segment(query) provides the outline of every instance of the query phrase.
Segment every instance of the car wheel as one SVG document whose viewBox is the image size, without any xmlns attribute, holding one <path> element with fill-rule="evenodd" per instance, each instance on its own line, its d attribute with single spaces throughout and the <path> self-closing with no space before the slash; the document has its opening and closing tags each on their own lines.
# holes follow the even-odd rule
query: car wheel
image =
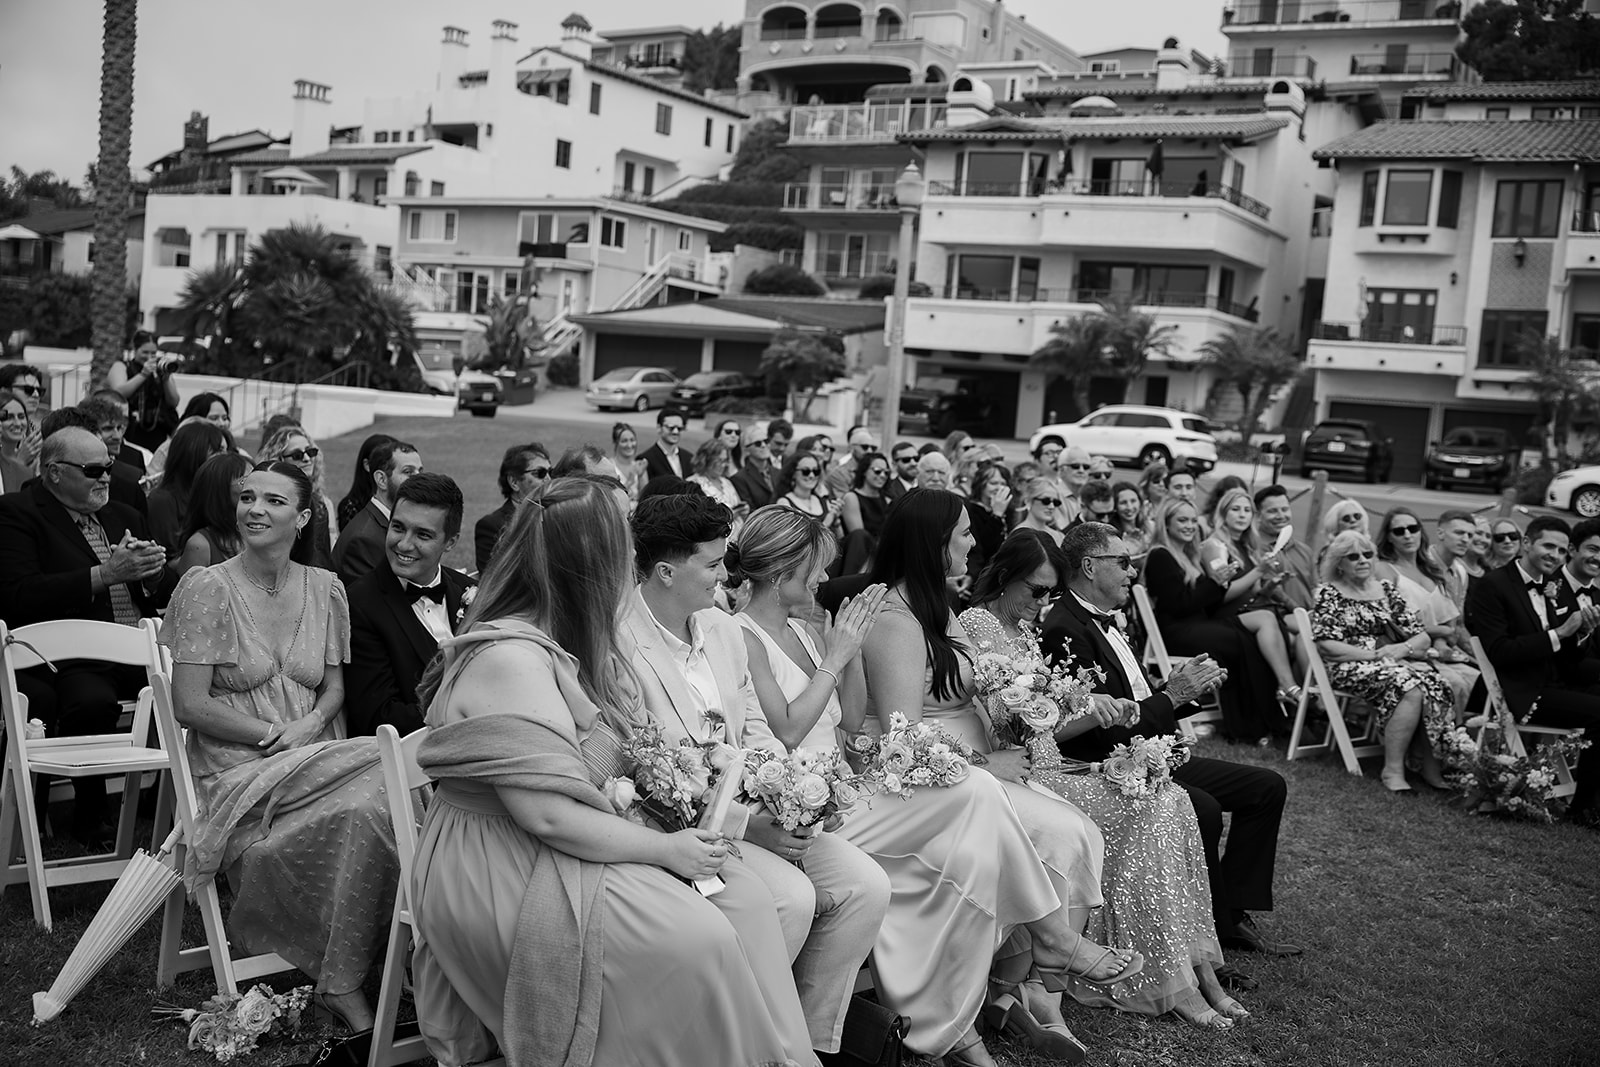
<svg viewBox="0 0 1600 1067">
<path fill-rule="evenodd" d="M 1436 491 L 1442 488 L 1442 484 L 1439 479 L 1431 475 L 1425 475 L 1424 480 L 1424 486 L 1425 490 Z"/>
<path fill-rule="evenodd" d="M 479 407 L 471 409 L 471 412 L 474 417 L 480 417 L 491 418 L 495 417 L 497 411 L 496 407 Z"/>
<path fill-rule="evenodd" d="M 1377 484 L 1381 479 L 1381 473 L 1378 467 L 1374 466 L 1370 466 L 1363 472 L 1363 480 L 1368 484 Z"/>
<path fill-rule="evenodd" d="M 1158 445 L 1148 445 L 1139 453 L 1138 462 L 1140 468 L 1146 468 L 1157 462 L 1161 463 L 1170 470 L 1172 466 L 1172 458 L 1170 453 L 1165 447 Z"/>
<path fill-rule="evenodd" d="M 637 412 L 644 412 L 648 410 L 650 406 L 648 397 L 643 394 L 638 396 L 633 405 L 633 410 Z"/>
<path fill-rule="evenodd" d="M 1600 487 L 1589 485 L 1578 490 L 1572 495 L 1570 507 L 1573 512 L 1584 518 L 1592 518 L 1600 516 Z"/>
</svg>

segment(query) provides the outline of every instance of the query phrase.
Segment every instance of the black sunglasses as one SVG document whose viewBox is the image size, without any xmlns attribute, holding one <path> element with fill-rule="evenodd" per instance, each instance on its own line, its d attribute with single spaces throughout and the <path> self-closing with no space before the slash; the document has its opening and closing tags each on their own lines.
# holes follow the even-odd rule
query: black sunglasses
<svg viewBox="0 0 1600 1067">
<path fill-rule="evenodd" d="M 1492 535 L 1493 541 L 1502 543 L 1518 541 L 1522 539 L 1520 532 L 1510 532 L 1508 533 L 1496 533 Z"/>
<path fill-rule="evenodd" d="M 1054 591 L 1054 587 L 1047 585 L 1035 585 L 1031 584 L 1026 587 L 1031 598 L 1037 600 L 1046 598 Z"/>
<path fill-rule="evenodd" d="M 1067 469 L 1087 471 L 1091 469 L 1089 464 L 1082 464 L 1074 463 L 1066 465 Z"/>
<path fill-rule="evenodd" d="M 1398 525 L 1390 527 L 1390 534 L 1397 536 L 1406 536 L 1419 533 L 1422 528 L 1420 525 L 1412 524 L 1414 525 L 1400 526 Z"/>
<path fill-rule="evenodd" d="M 1374 551 L 1359 551 L 1346 554 L 1343 559 L 1353 562 L 1363 560 L 1370 560 L 1376 557 Z"/>
<path fill-rule="evenodd" d="M 679 424 L 663 423 L 660 428 L 662 432 L 680 432 L 685 429 L 685 424 Z"/>
<path fill-rule="evenodd" d="M 541 479 L 548 477 L 552 468 L 549 466 L 534 466 L 526 469 L 523 473 L 526 475 Z"/>
<path fill-rule="evenodd" d="M 42 387 L 37 385 L 26 385 L 18 383 L 12 385 L 14 391 L 20 392 L 30 397 L 36 397 L 40 395 L 42 391 Z"/>
<path fill-rule="evenodd" d="M 1040 496 L 1033 499 L 1033 503 L 1043 504 L 1050 507 L 1058 507 L 1062 505 L 1063 501 L 1057 497 Z"/>
<path fill-rule="evenodd" d="M 797 476 L 815 476 L 820 475 L 820 468 L 814 467 L 797 467 L 795 471 Z"/>
<path fill-rule="evenodd" d="M 1102 554 L 1098 555 L 1091 555 L 1086 558 L 1098 560 L 1114 560 L 1120 568 L 1124 570 L 1128 570 L 1133 569 L 1132 559 L 1130 555 L 1117 555 Z"/>
<path fill-rule="evenodd" d="M 283 453 L 281 458 L 297 463 L 302 462 L 307 459 L 316 459 L 320 454 L 320 449 L 316 447 L 308 447 L 308 448 L 292 450 Z"/>
<path fill-rule="evenodd" d="M 1097 472 L 1091 471 L 1089 477 L 1095 480 L 1104 480 L 1109 481 L 1113 476 L 1112 472 L 1102 471 Z"/>
<path fill-rule="evenodd" d="M 97 481 L 105 477 L 112 469 L 112 463 L 96 463 L 84 464 L 63 460 L 57 460 L 53 462 L 69 466 L 78 470 L 88 479 Z"/>
</svg>

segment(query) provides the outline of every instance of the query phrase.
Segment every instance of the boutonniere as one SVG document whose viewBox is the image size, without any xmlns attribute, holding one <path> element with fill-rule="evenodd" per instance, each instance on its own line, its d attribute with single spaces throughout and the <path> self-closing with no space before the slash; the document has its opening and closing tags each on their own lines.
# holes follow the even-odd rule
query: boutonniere
<svg viewBox="0 0 1600 1067">
<path fill-rule="evenodd" d="M 1126 634 L 1128 625 L 1127 615 L 1121 610 L 1113 610 L 1112 615 L 1116 629 L 1120 632 Z"/>
<path fill-rule="evenodd" d="M 454 620 L 454 627 L 459 628 L 468 609 L 474 601 L 479 587 L 475 584 L 468 587 L 464 592 Z"/>
<path fill-rule="evenodd" d="M 709 708 L 703 713 L 707 726 L 708 740 L 723 742 L 727 740 L 728 732 L 726 718 L 721 710 L 717 708 Z"/>
<path fill-rule="evenodd" d="M 1558 599 L 1559 593 L 1559 586 L 1556 580 L 1551 580 L 1542 588 L 1542 594 L 1545 599 L 1553 602 Z"/>
</svg>

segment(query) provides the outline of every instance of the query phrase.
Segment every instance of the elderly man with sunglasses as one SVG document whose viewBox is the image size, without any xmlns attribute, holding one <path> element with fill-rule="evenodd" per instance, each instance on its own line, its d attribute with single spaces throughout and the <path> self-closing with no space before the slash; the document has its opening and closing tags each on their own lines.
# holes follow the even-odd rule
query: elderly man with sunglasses
<svg viewBox="0 0 1600 1067">
<path fill-rule="evenodd" d="M 143 519 L 135 510 L 110 500 L 112 460 L 102 439 L 83 427 L 69 426 L 45 437 L 40 454 L 40 476 L 20 491 L 0 497 L 0 613 L 10 628 L 59 619 L 87 619 L 132 626 L 163 607 L 176 578 L 165 568 L 165 549 L 147 538 Z M 111 732 L 120 714 L 119 700 L 133 698 L 144 684 L 144 671 L 87 660 L 74 660 L 21 672 L 18 684 L 30 702 L 30 717 L 42 719 L 51 735 L 78 735 Z M 104 779 L 84 778 L 75 781 L 76 802 L 71 832 L 83 842 L 98 843 L 109 833 Z"/>
</svg>

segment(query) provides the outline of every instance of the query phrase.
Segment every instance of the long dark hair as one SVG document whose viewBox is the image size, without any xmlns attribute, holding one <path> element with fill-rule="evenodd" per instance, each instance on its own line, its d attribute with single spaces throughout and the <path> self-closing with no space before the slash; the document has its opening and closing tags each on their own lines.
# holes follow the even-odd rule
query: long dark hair
<svg viewBox="0 0 1600 1067">
<path fill-rule="evenodd" d="M 950 699 L 959 689 L 959 660 L 966 650 L 947 634 L 950 609 L 946 594 L 949 563 L 946 546 L 964 511 L 963 499 L 950 491 L 918 488 L 907 493 L 892 503 L 885 516 L 871 573 L 871 582 L 883 584 L 892 589 L 904 581 L 907 604 L 922 628 L 932 672 L 931 693 L 938 699 Z"/>
<path fill-rule="evenodd" d="M 214 404 L 221 403 L 225 410 L 229 412 L 231 420 L 231 409 L 226 399 L 219 394 L 212 392 L 202 392 L 191 398 L 185 406 L 181 414 L 182 419 L 194 418 L 209 419 L 211 409 Z"/>
<path fill-rule="evenodd" d="M 204 463 L 215 455 L 230 450 L 228 437 L 220 427 L 205 421 L 199 421 L 180 426 L 170 439 L 166 464 L 163 471 L 161 485 L 178 499 L 180 506 L 186 508 L 196 474 Z"/>
<path fill-rule="evenodd" d="M 1391 529 L 1396 518 L 1403 515 L 1411 518 L 1420 528 L 1420 534 L 1416 562 L 1419 571 L 1440 587 L 1446 583 L 1446 575 L 1436 561 L 1426 527 L 1413 510 L 1403 507 L 1397 507 L 1389 510 L 1382 518 L 1377 534 L 1374 538 L 1378 558 L 1393 563 L 1398 559 L 1391 538 Z"/>
<path fill-rule="evenodd" d="M 305 566 L 317 566 L 316 528 L 314 499 L 315 493 L 311 480 L 298 465 L 285 460 L 270 460 L 256 464 L 252 471 L 275 473 L 289 478 L 296 486 L 296 510 L 312 512 L 313 519 L 300 528 L 291 549 L 290 559 Z"/>
<path fill-rule="evenodd" d="M 351 485 L 337 506 L 336 511 L 339 529 L 343 529 L 371 500 L 375 492 L 375 483 L 368 465 L 370 454 L 381 444 L 395 440 L 392 436 L 384 433 L 375 433 L 367 437 L 359 448 Z"/>
<path fill-rule="evenodd" d="M 976 606 L 984 606 L 997 599 L 1008 586 L 1026 578 L 1047 563 L 1056 566 L 1057 562 L 1046 548 L 1045 539 L 1036 535 L 1039 531 L 1019 530 L 1008 536 L 975 580 L 971 594 L 971 603 Z"/>
<path fill-rule="evenodd" d="M 235 484 L 251 470 L 250 462 L 235 452 L 224 452 L 213 456 L 204 462 L 194 477 L 189 497 L 188 515 L 177 545 L 180 552 L 194 535 L 203 531 L 209 534 L 219 550 L 229 557 L 237 554 L 240 546 L 237 519 L 237 502 Z"/>
</svg>

